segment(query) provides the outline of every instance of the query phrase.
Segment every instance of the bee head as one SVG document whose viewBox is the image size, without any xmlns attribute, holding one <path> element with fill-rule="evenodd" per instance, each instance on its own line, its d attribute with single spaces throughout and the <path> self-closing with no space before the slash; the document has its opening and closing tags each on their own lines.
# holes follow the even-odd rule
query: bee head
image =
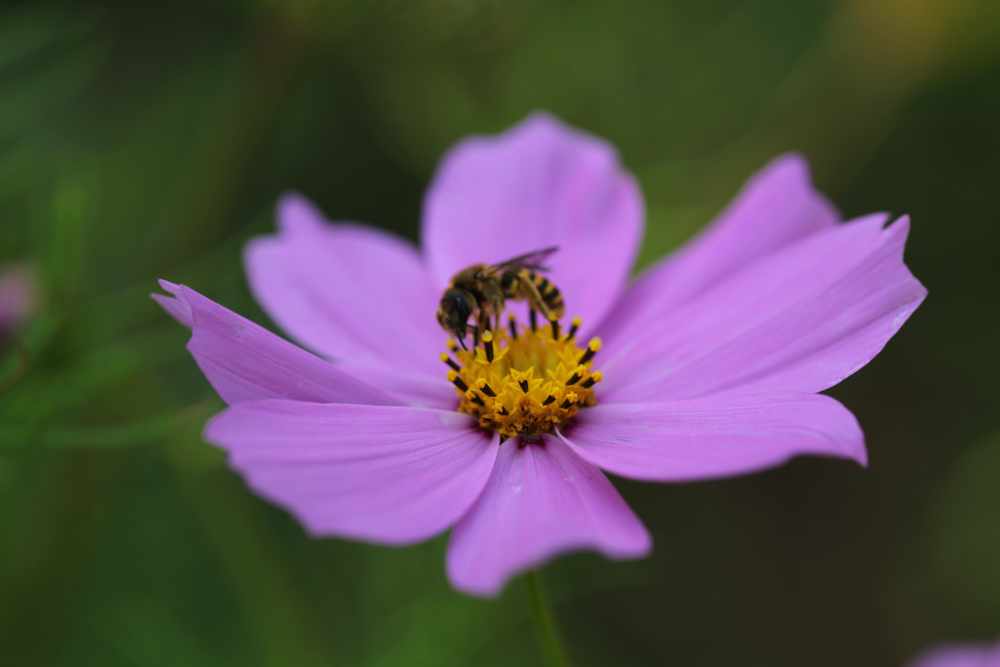
<svg viewBox="0 0 1000 667">
<path fill-rule="evenodd" d="M 452 288 L 445 291 L 441 299 L 437 313 L 437 319 L 443 329 L 455 335 L 463 346 L 467 330 L 467 320 L 476 307 L 476 301 L 473 295 L 466 290 L 458 288 Z"/>
</svg>

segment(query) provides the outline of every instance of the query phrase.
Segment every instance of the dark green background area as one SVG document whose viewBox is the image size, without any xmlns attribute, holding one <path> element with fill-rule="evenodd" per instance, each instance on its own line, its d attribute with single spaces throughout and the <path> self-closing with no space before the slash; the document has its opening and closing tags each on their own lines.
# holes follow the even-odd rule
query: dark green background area
<svg viewBox="0 0 1000 667">
<path fill-rule="evenodd" d="M 199 433 L 206 419 L 223 407 L 184 349 L 188 334 L 148 299 L 158 277 L 184 283 L 266 326 L 272 326 L 247 292 L 239 258 L 244 241 L 272 229 L 274 201 L 286 189 L 303 191 L 334 219 L 360 220 L 416 238 L 422 194 L 444 149 L 467 133 L 498 132 L 541 108 L 615 143 L 643 186 L 649 212 L 644 264 L 675 248 L 716 214 L 749 175 L 781 151 L 802 150 L 812 162 L 816 182 L 849 217 L 880 209 L 914 217 L 906 262 L 931 291 L 928 300 L 877 360 L 831 392 L 855 412 L 866 431 L 871 461 L 867 471 L 844 461 L 802 458 L 780 469 L 738 479 L 674 486 L 614 481 L 655 537 L 655 553 L 641 562 L 610 563 L 590 553 L 558 558 L 544 572 L 576 665 L 891 667 L 942 639 L 992 639 L 1000 633 L 1000 286 L 1000 3 L 990 0 L 723 1 L 719 2 L 428 0 L 349 2 L 242 0 L 7 2 L 0 6 L 0 261 L 29 258 L 39 266 L 47 301 L 25 334 L 34 354 L 30 374 L 0 399 L 0 664 L 15 666 L 540 665 L 518 580 L 496 601 L 473 600 L 450 590 L 442 571 L 446 536 L 405 550 L 308 538 L 290 516 L 251 495 Z M 0 374 L 14 368 L 14 354 L 3 353 Z"/>
</svg>

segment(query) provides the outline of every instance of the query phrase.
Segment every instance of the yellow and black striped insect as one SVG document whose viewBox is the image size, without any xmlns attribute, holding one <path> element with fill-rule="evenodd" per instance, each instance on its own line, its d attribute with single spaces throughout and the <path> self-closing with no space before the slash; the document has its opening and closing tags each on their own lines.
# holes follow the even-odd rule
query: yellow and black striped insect
<svg viewBox="0 0 1000 667">
<path fill-rule="evenodd" d="M 444 330 L 455 335 L 464 348 L 464 340 L 470 327 L 469 318 L 475 316 L 476 324 L 472 326 L 474 340 L 478 340 L 479 334 L 492 326 L 491 318 L 495 318 L 497 328 L 506 300 L 527 300 L 533 320 L 536 311 L 551 322 L 556 322 L 564 313 L 563 296 L 553 283 L 539 273 L 548 270 L 541 263 L 559 248 L 551 247 L 522 255 L 493 265 L 477 264 L 464 269 L 453 276 L 441 299 L 436 317 Z"/>
</svg>

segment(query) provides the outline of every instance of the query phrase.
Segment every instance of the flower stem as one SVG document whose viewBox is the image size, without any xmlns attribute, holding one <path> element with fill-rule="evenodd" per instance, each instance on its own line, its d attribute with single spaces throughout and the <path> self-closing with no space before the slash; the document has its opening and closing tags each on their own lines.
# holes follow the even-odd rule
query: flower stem
<svg viewBox="0 0 1000 667">
<path fill-rule="evenodd" d="M 7 376 L 0 378 L 0 396 L 4 395 L 18 383 L 25 375 L 31 363 L 31 352 L 29 347 L 23 336 L 19 335 L 13 340 L 16 342 L 18 356 L 15 367 Z"/>
<path fill-rule="evenodd" d="M 543 586 L 539 570 L 532 570 L 525 576 L 526 590 L 530 614 L 545 663 L 549 667 L 570 667 L 570 663 L 555 622 L 555 618 Z"/>
</svg>

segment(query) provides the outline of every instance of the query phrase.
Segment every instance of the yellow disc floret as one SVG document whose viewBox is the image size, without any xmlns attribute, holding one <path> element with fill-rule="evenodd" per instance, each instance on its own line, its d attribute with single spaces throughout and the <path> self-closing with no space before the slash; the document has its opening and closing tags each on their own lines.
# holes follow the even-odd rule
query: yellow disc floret
<svg viewBox="0 0 1000 667">
<path fill-rule="evenodd" d="M 485 331 L 478 345 L 470 350 L 460 349 L 449 339 L 448 349 L 455 355 L 457 362 L 444 352 L 440 357 L 450 368 L 446 378 L 455 385 L 460 402 L 459 411 L 476 416 L 482 428 L 497 431 L 505 438 L 528 434 L 545 433 L 576 415 L 580 408 L 597 405 L 592 386 L 602 380 L 601 372 L 592 370 L 594 356 L 601 348 L 600 338 L 593 338 L 584 349 L 578 348 L 573 336 L 580 324 L 576 317 L 570 331 L 560 335 L 557 327 L 526 328 L 519 331 L 512 316 L 509 331 Z"/>
</svg>

